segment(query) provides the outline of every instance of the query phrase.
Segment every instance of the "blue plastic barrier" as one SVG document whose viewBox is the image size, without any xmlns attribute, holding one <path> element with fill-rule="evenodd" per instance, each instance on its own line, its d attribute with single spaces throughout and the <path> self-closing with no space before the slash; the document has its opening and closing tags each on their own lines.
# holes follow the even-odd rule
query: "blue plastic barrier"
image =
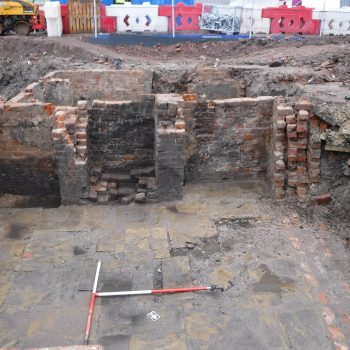
<svg viewBox="0 0 350 350">
<path fill-rule="evenodd" d="M 185 3 L 183 4 L 188 5 L 190 6 L 194 5 L 194 0 L 174 0 L 175 5 L 176 4 L 180 2 Z M 164 5 L 172 5 L 172 0 L 164 0 Z"/>
</svg>

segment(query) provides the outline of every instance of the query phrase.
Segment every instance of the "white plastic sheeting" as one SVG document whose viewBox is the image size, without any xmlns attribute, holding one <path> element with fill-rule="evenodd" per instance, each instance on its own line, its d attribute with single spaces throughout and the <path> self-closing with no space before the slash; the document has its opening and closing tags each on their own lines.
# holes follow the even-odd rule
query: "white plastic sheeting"
<svg viewBox="0 0 350 350">
<path fill-rule="evenodd" d="M 45 16 L 47 29 L 47 33 L 48 37 L 58 37 L 62 36 L 63 31 L 63 27 L 61 13 L 61 9 L 60 2 L 58 1 L 47 2 L 44 4 L 43 8 Z"/>
<path fill-rule="evenodd" d="M 163 16 L 158 16 L 158 5 L 152 5 L 149 3 L 144 3 L 141 5 L 132 5 L 129 3 L 122 5 L 114 5 L 106 6 L 106 15 L 109 16 L 117 17 L 117 31 L 122 32 L 128 31 L 139 32 L 143 32 L 147 31 L 154 32 L 168 32 L 168 18 Z"/>
<path fill-rule="evenodd" d="M 337 35 L 346 35 L 350 34 L 350 8 L 344 8 L 340 11 L 313 11 L 313 19 L 321 20 L 321 35 L 330 35 L 328 34 Z"/>
</svg>

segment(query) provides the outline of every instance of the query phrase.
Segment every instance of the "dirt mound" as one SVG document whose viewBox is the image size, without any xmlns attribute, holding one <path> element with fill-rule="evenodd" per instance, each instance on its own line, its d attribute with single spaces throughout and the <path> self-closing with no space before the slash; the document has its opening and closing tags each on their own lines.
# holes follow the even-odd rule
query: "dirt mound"
<svg viewBox="0 0 350 350">
<path fill-rule="evenodd" d="M 15 96 L 29 84 L 38 80 L 49 72 L 61 69 L 77 69 L 91 62 L 96 62 L 98 54 L 98 48 L 94 54 L 76 45 L 70 46 L 59 40 L 55 41 L 45 37 L 38 37 L 30 36 L 26 38 L 15 36 L 0 37 L 0 94 L 5 100 Z"/>
</svg>

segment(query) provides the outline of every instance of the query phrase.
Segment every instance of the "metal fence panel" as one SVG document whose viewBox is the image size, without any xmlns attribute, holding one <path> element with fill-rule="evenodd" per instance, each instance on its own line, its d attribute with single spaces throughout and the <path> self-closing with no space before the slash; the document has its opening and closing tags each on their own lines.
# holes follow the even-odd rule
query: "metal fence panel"
<svg viewBox="0 0 350 350">
<path fill-rule="evenodd" d="M 213 5 L 203 4 L 203 10 L 202 17 L 200 23 L 200 28 L 203 30 L 214 31 L 226 33 L 240 33 L 240 28 L 241 23 L 243 8 L 241 7 L 233 7 L 221 5 Z"/>
</svg>

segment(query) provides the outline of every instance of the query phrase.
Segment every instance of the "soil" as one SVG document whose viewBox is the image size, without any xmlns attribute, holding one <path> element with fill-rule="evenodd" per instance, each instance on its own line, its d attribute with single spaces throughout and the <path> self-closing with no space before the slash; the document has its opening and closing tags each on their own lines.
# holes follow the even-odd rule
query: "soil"
<svg viewBox="0 0 350 350">
<path fill-rule="evenodd" d="M 90 36 L 78 35 L 69 35 L 58 38 L 48 38 L 44 36 L 35 36 L 21 37 L 13 35 L 0 37 L 0 96 L 6 100 L 13 97 L 29 84 L 39 79 L 51 71 L 62 69 L 76 69 L 101 68 L 101 66 L 114 67 L 122 60 L 121 68 L 144 68 L 153 69 L 182 68 L 194 66 L 211 66 L 218 67 L 228 65 L 255 65 L 271 67 L 275 75 L 281 73 L 280 81 L 288 75 L 290 69 L 292 74 L 297 69 L 299 75 L 304 75 L 309 79 L 305 82 L 314 85 L 339 82 L 348 88 L 350 84 L 350 37 L 320 37 L 298 38 L 301 40 L 260 38 L 251 40 L 243 40 L 228 42 L 211 42 L 198 44 L 186 43 L 168 46 L 145 47 L 141 46 L 124 46 L 114 47 L 98 46 L 88 42 Z"/>
</svg>

